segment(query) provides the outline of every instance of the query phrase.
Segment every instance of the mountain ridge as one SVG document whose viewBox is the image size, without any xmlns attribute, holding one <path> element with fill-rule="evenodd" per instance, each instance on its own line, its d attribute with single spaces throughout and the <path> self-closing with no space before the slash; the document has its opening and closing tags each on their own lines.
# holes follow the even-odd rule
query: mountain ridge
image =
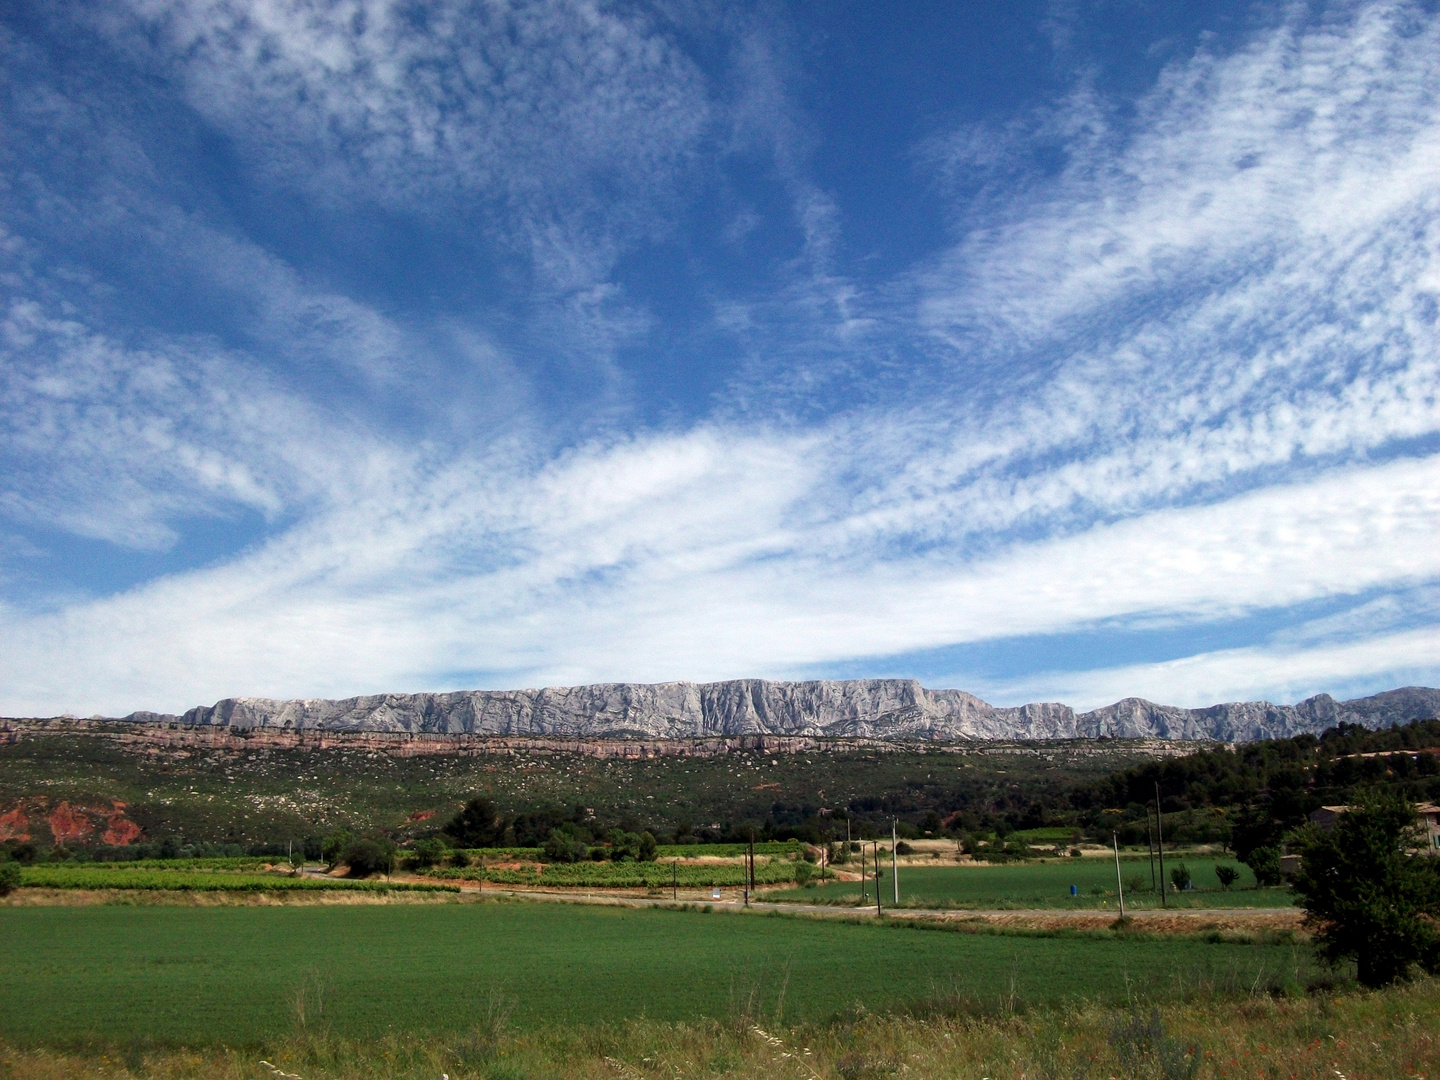
<svg viewBox="0 0 1440 1080">
<path fill-rule="evenodd" d="M 467 691 L 364 695 L 345 699 L 228 698 L 175 715 L 140 711 L 108 721 L 248 731 L 267 730 L 630 739 L 685 739 L 762 735 L 944 742 L 1002 739 L 1148 738 L 1245 742 L 1319 732 L 1342 721 L 1372 728 L 1440 715 L 1440 689 L 1408 686 L 1344 702 L 1322 693 L 1290 706 L 1261 701 L 1221 703 L 1194 710 L 1131 697 L 1081 714 L 1063 703 L 1045 702 L 998 708 L 963 690 L 930 690 L 909 679 L 780 681 L 749 679 L 709 683 L 612 683 L 502 691 Z"/>
</svg>

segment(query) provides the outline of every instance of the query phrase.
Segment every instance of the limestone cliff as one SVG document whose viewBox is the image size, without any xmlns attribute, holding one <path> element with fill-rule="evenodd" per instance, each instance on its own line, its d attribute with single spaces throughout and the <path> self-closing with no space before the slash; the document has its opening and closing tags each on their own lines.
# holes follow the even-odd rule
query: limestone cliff
<svg viewBox="0 0 1440 1080">
<path fill-rule="evenodd" d="M 759 735 L 947 741 L 986 739 L 1059 739 L 1112 737 L 1241 742 L 1320 731 L 1342 721 L 1372 727 L 1440 715 L 1440 690 L 1412 686 L 1342 703 L 1322 694 L 1291 706 L 1249 701 L 1188 710 L 1131 697 L 1085 714 L 1059 703 L 1033 703 L 1018 707 L 996 707 L 960 690 L 928 690 L 912 679 L 790 681 L 744 680 L 710 683 L 609 684 L 524 690 L 372 695 L 341 700 L 233 698 L 189 710 L 182 716 L 135 712 L 125 720 L 250 730 L 386 732 L 600 739 L 687 739 Z"/>
</svg>

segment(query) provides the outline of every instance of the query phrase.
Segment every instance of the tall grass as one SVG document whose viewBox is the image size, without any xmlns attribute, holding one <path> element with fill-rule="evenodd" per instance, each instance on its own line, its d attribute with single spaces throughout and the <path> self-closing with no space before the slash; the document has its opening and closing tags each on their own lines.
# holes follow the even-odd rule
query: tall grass
<svg viewBox="0 0 1440 1080">
<path fill-rule="evenodd" d="M 56 1080 L 73 1077 L 245 1080 L 283 1076 L 305 1080 L 357 1080 L 383 1076 L 397 1080 L 517 1080 L 522 1077 L 600 1080 L 694 1077 L 814 1080 L 882 1080 L 905 1077 L 963 1080 L 1180 1080 L 1184 1078 L 1333 1077 L 1400 1080 L 1437 1076 L 1440 1059 L 1440 984 L 1425 981 L 1384 992 L 1319 992 L 1290 998 L 1258 991 L 1235 998 L 1199 998 L 1158 1006 L 1139 1001 L 1119 1008 L 1016 1009 L 1001 998 L 988 1006 L 941 997 L 886 1015 L 854 1012 L 811 1025 L 786 1026 L 739 995 L 730 1015 L 719 1020 L 672 1024 L 641 1020 L 613 1024 L 516 1029 L 509 1023 L 510 1003 L 497 993 L 482 1000 L 469 1031 L 449 1037 L 421 1037 L 400 1032 L 373 1039 L 349 1039 L 327 1032 L 322 999 L 302 990 L 292 1035 L 251 1047 L 170 1047 L 138 1041 L 65 1048 L 0 1045 L 0 1074 L 10 1080 Z"/>
</svg>

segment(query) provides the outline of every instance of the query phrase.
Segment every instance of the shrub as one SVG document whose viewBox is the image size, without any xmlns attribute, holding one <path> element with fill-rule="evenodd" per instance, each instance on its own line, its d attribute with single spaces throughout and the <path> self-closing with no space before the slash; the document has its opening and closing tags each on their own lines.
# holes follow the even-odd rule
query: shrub
<svg viewBox="0 0 1440 1080">
<path fill-rule="evenodd" d="M 897 855 L 907 855 L 912 854 L 915 849 L 905 841 L 901 840 L 895 845 L 895 851 Z"/>
<path fill-rule="evenodd" d="M 21 882 L 22 872 L 19 864 L 11 861 L 0 862 L 0 896 L 6 896 L 19 887 Z"/>
<path fill-rule="evenodd" d="M 341 856 L 341 861 L 349 866 L 349 874 L 353 877 L 364 877 L 374 873 L 381 872 L 388 874 L 393 871 L 395 860 L 395 845 L 389 841 L 384 839 L 362 839 L 351 842 L 345 849 Z"/>
<path fill-rule="evenodd" d="M 1182 891 L 1188 889 L 1191 884 L 1191 874 L 1187 866 L 1182 863 L 1170 869 L 1170 876 L 1172 884 L 1177 891 Z"/>
<path fill-rule="evenodd" d="M 1229 890 L 1232 886 L 1240 877 L 1240 872 L 1234 867 L 1222 864 L 1218 864 L 1215 868 L 1217 878 L 1223 889 Z"/>
<path fill-rule="evenodd" d="M 589 855 L 589 847 L 586 843 L 556 829 L 552 829 L 542 848 L 543 856 L 551 862 L 570 863 L 582 861 Z"/>
<path fill-rule="evenodd" d="M 637 856 L 639 862 L 652 862 L 656 860 L 658 845 L 656 837 L 650 831 L 645 831 L 640 834 L 637 847 Z"/>
<path fill-rule="evenodd" d="M 438 837 L 429 837 L 416 842 L 413 849 L 413 856 L 415 864 L 420 867 L 430 867 L 438 864 L 445 860 L 450 853 L 449 845 L 442 839 Z"/>
</svg>

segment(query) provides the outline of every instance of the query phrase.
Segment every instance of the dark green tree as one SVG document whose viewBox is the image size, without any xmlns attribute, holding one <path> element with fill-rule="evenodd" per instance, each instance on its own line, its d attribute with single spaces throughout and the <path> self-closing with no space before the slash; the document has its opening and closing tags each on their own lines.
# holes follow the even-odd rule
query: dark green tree
<svg viewBox="0 0 1440 1080">
<path fill-rule="evenodd" d="M 376 873 L 392 873 L 395 865 L 395 845 L 387 839 L 381 838 L 377 839 L 367 838 L 354 841 L 348 845 L 342 854 L 341 861 L 349 866 L 349 874 L 353 877 L 364 877 Z"/>
<path fill-rule="evenodd" d="M 442 830 L 454 839 L 457 846 L 464 848 L 478 848 L 498 846 L 505 833 L 506 825 L 498 809 L 489 798 L 478 796 L 469 800 L 455 817 Z"/>
<path fill-rule="evenodd" d="M 1417 962 L 1433 972 L 1440 964 L 1440 938 L 1435 919 L 1440 913 L 1440 860 L 1413 853 L 1424 838 L 1417 833 L 1415 808 L 1403 796 L 1371 789 L 1358 791 L 1348 812 L 1340 815 L 1328 832 L 1312 828 L 1302 841 L 1303 862 L 1293 884 L 1298 903 L 1305 908 L 1321 957 L 1332 964 L 1351 958 L 1357 960 L 1357 980 L 1366 987 L 1380 987 L 1408 977 Z"/>
<path fill-rule="evenodd" d="M 1240 872 L 1234 867 L 1222 864 L 1215 865 L 1215 871 L 1217 878 L 1223 889 L 1228 891 L 1240 876 Z"/>
<path fill-rule="evenodd" d="M 322 843 L 321 848 L 322 857 L 328 867 L 332 868 L 342 861 L 343 854 L 348 847 L 355 839 L 354 835 L 345 829 L 338 829 L 326 836 Z"/>
<path fill-rule="evenodd" d="M 22 879 L 22 873 L 19 863 L 7 860 L 0 863 L 0 896 L 6 896 L 19 887 Z"/>
</svg>

